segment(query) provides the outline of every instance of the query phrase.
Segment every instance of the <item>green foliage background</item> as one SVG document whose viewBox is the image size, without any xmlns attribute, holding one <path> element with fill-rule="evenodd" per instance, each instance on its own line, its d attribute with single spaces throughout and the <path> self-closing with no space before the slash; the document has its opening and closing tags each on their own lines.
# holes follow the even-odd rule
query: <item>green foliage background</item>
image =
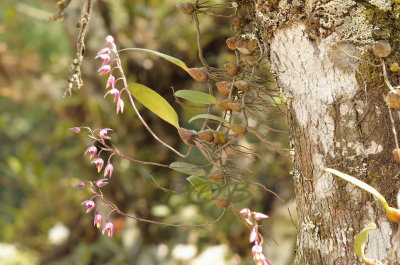
<svg viewBox="0 0 400 265">
<path fill-rule="evenodd" d="M 177 11 L 173 0 L 123 1 L 110 1 L 100 0 L 96 2 L 87 38 L 83 72 L 84 87 L 69 97 L 62 98 L 67 82 L 67 72 L 75 53 L 76 27 L 83 1 L 73 1 L 66 11 L 64 21 L 49 22 L 48 18 L 57 10 L 55 1 L 33 0 L 18 1 L 2 0 L 0 4 L 0 238 L 0 264 L 190 264 L 189 261 L 179 260 L 173 255 L 173 248 L 180 244 L 193 245 L 199 253 L 214 245 L 227 245 L 227 264 L 252 264 L 247 228 L 229 211 L 219 223 L 202 228 L 180 229 L 138 223 L 116 216 L 112 217 L 116 227 L 115 236 L 111 239 L 104 237 L 92 226 L 93 214 L 85 214 L 80 203 L 91 196 L 89 192 L 73 188 L 79 181 L 98 179 L 98 174 L 83 153 L 91 143 L 85 133 L 75 134 L 67 128 L 84 125 L 94 128 L 113 128 L 112 138 L 114 144 L 129 156 L 161 163 L 169 163 L 179 160 L 174 154 L 154 141 L 144 129 L 132 110 L 127 104 L 124 114 L 117 116 L 111 98 L 104 99 L 105 79 L 98 76 L 96 72 L 101 63 L 93 58 L 105 44 L 105 36 L 112 33 L 119 47 L 139 47 L 156 50 L 183 59 L 188 66 L 200 66 L 197 55 L 194 23 L 186 16 Z M 195 195 L 189 196 L 175 195 L 161 191 L 148 175 L 154 176 L 160 185 L 175 190 L 186 190 L 190 188 L 183 174 L 162 169 L 135 164 L 113 157 L 115 170 L 111 183 L 104 190 L 109 199 L 126 212 L 145 218 L 172 223 L 204 223 L 214 220 L 221 211 L 211 202 L 200 200 Z M 123 54 L 123 61 L 129 81 L 144 84 L 164 96 L 178 112 L 184 128 L 197 128 L 187 123 L 190 117 L 205 110 L 176 104 L 172 96 L 171 85 L 176 89 L 195 89 L 206 93 L 205 85 L 194 82 L 184 71 L 158 58 L 135 52 Z M 261 154 L 261 158 L 252 164 L 250 178 L 268 186 L 290 202 L 292 192 L 288 162 L 249 136 L 248 144 Z M 225 46 L 225 39 L 233 35 L 230 20 L 200 15 L 204 54 L 211 65 L 221 67 L 225 62 L 234 62 L 234 56 Z M 252 187 L 238 185 L 235 204 L 269 214 L 277 205 L 286 211 L 272 196 Z M 174 128 L 142 108 L 143 115 L 160 138 L 184 151 L 188 148 L 182 144 Z M 71 232 L 66 240 L 56 245 L 49 240 L 49 231 L 59 222 Z M 279 128 L 285 128 L 284 116 L 276 110 L 265 115 Z M 268 133 L 267 139 L 287 144 L 287 135 Z M 190 157 L 190 162 L 200 164 L 204 162 L 197 152 Z M 4 254 L 9 246 L 15 247 L 17 255 Z M 275 245 L 271 237 L 266 243 Z M 264 221 L 268 231 L 269 221 Z M 270 231 L 273 235 L 282 231 Z"/>
</svg>

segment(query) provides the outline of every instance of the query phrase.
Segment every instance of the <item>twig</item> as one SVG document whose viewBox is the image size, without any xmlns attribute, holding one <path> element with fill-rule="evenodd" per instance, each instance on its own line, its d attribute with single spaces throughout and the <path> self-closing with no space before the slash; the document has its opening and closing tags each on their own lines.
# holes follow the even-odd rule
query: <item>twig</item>
<svg viewBox="0 0 400 265">
<path fill-rule="evenodd" d="M 80 29 L 78 36 L 77 45 L 76 56 L 71 65 L 69 69 L 68 80 L 68 85 L 64 94 L 64 98 L 67 94 L 72 95 L 72 88 L 79 89 L 83 86 L 83 82 L 81 76 L 81 65 L 83 60 L 83 56 L 85 52 L 85 46 L 84 42 L 93 7 L 93 0 L 86 0 L 86 6 L 82 9 L 81 14 L 80 21 L 78 22 L 78 26 Z"/>
</svg>

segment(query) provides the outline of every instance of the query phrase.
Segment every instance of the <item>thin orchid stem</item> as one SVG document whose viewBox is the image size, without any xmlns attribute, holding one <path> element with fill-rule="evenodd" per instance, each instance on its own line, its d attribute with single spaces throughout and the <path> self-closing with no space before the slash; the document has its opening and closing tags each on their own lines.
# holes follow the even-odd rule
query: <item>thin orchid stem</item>
<svg viewBox="0 0 400 265">
<path fill-rule="evenodd" d="M 110 208 L 117 212 L 119 214 L 126 217 L 137 221 L 150 223 L 153 224 L 169 226 L 176 227 L 188 228 L 191 227 L 201 227 L 216 223 L 223 217 L 226 211 L 225 207 L 222 212 L 218 218 L 212 221 L 206 223 L 200 224 L 172 224 L 150 220 L 133 216 L 125 213 L 120 210 L 119 209 L 119 208 L 106 201 L 103 196 L 100 196 L 101 200 Z"/>
</svg>

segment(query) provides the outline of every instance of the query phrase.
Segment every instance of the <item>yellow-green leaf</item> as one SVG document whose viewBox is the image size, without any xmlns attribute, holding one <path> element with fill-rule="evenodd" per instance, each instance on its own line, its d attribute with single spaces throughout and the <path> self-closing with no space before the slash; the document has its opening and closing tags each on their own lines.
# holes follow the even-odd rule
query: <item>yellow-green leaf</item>
<svg viewBox="0 0 400 265">
<path fill-rule="evenodd" d="M 190 123 L 195 120 L 200 119 L 209 119 L 214 120 L 225 123 L 226 124 L 230 127 L 230 123 L 226 120 L 220 117 L 210 114 L 201 114 L 194 116 L 189 120 L 189 124 Z"/>
<path fill-rule="evenodd" d="M 191 176 L 186 179 L 194 186 L 194 187 L 200 194 L 202 196 L 209 199 L 212 199 L 212 192 L 210 188 L 206 182 L 204 180 L 197 176 Z"/>
<path fill-rule="evenodd" d="M 137 83 L 133 83 L 128 86 L 129 92 L 142 104 L 151 111 L 158 116 L 178 129 L 179 125 L 178 115 L 169 103 L 155 91 L 143 85 Z"/>
<path fill-rule="evenodd" d="M 389 208 L 388 204 L 383 196 L 375 189 L 369 185 L 364 182 L 357 179 L 349 175 L 334 169 L 329 168 L 325 168 L 324 172 L 325 171 L 331 173 L 351 183 L 372 194 L 373 195 L 381 202 L 387 212 Z"/>
<path fill-rule="evenodd" d="M 374 230 L 377 229 L 376 224 L 374 223 L 370 223 L 358 234 L 356 236 L 354 240 L 354 243 L 353 248 L 354 252 L 358 257 L 362 258 L 364 262 L 367 262 L 368 261 L 365 256 L 364 254 L 365 248 L 366 243 L 368 238 L 368 234 L 370 230 Z"/>
<path fill-rule="evenodd" d="M 216 104 L 217 101 L 216 100 L 212 95 L 205 93 L 197 91 L 189 90 L 180 90 L 175 92 L 175 96 L 178 97 L 191 101 L 198 103 L 205 104 Z"/>
<path fill-rule="evenodd" d="M 124 48 L 126 49 L 121 49 L 120 52 L 123 51 L 140 51 L 149 53 L 160 57 L 166 60 L 175 64 L 180 67 L 187 72 L 189 71 L 189 69 L 184 62 L 176 58 L 159 52 L 147 49 L 139 48 Z"/>
<path fill-rule="evenodd" d="M 170 165 L 171 169 L 190 175 L 197 176 L 205 176 L 206 174 L 205 170 L 202 168 L 196 165 L 184 162 L 172 162 Z"/>
</svg>

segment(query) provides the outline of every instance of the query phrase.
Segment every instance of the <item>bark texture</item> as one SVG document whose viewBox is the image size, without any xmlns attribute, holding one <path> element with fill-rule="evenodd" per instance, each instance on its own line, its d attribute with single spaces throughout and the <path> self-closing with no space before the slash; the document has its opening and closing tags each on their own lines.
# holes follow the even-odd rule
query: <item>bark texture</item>
<svg viewBox="0 0 400 265">
<path fill-rule="evenodd" d="M 366 224 L 374 221 L 379 228 L 370 234 L 365 256 L 378 260 L 386 260 L 393 245 L 392 239 L 398 226 L 389 223 L 381 204 L 366 192 L 332 175 L 323 172 L 324 167 L 331 167 L 359 178 L 379 190 L 393 206 L 399 184 L 397 175 L 399 168 L 392 156 L 392 151 L 395 147 L 388 110 L 382 96 L 388 88 L 373 89 L 369 86 L 365 88 L 356 78 L 358 71 L 357 66 L 345 58 L 349 57 L 336 49 L 338 42 L 341 46 L 346 35 L 324 31 L 316 39 L 310 28 L 309 19 L 298 16 L 285 26 L 271 23 L 271 16 L 259 15 L 258 19 L 261 30 L 265 32 L 264 44 L 268 47 L 272 67 L 276 74 L 278 83 L 287 99 L 287 115 L 294 154 L 294 180 L 298 217 L 298 230 L 296 256 L 295 264 L 364 264 L 353 252 L 354 236 L 361 231 Z M 307 13 L 307 3 L 316 1 L 306 1 L 304 5 L 298 3 L 297 7 Z M 355 46 L 349 42 L 343 49 L 348 50 L 355 50 Z M 364 39 L 359 38 L 364 44 L 369 42 L 367 34 Z M 351 2 L 343 0 L 343 5 L 353 6 Z M 389 264 L 398 264 L 399 250 L 396 259 Z M 266 26 L 276 25 L 272 32 Z M 346 14 L 338 12 L 338 18 Z M 258 2 L 257 8 L 263 3 Z"/>
</svg>

